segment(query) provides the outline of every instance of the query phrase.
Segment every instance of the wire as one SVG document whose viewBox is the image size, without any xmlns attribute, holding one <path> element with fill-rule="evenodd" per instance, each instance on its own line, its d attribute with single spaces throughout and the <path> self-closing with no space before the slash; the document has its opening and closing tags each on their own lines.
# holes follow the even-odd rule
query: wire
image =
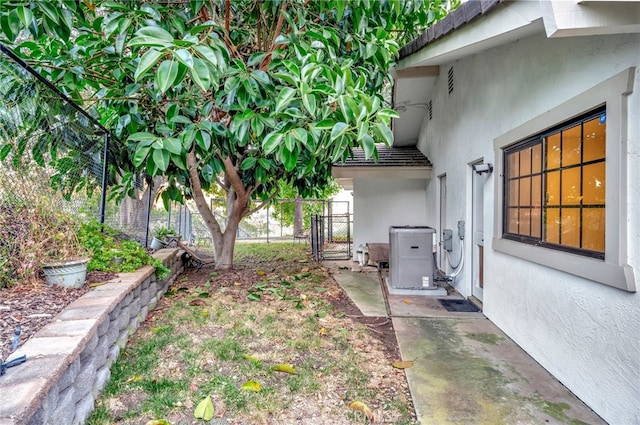
<svg viewBox="0 0 640 425">
<path fill-rule="evenodd" d="M 458 262 L 458 264 L 454 265 L 452 264 L 449 251 L 445 250 L 447 259 L 449 264 L 454 270 L 461 266 L 463 264 L 464 254 L 464 244 L 463 239 L 460 239 L 460 245 L 461 253 L 460 258 Z"/>
</svg>

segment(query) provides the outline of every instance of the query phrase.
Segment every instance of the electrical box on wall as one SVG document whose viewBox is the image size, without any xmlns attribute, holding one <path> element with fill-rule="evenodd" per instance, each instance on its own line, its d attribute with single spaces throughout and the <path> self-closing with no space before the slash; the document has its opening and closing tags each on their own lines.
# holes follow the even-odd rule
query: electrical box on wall
<svg viewBox="0 0 640 425">
<path fill-rule="evenodd" d="M 465 222 L 462 220 L 461 220 L 457 222 L 458 228 L 458 236 L 460 240 L 463 240 L 465 235 Z"/>
<path fill-rule="evenodd" d="M 450 229 L 444 229 L 442 233 L 442 245 L 444 250 L 451 252 L 453 248 L 453 231 Z"/>
</svg>

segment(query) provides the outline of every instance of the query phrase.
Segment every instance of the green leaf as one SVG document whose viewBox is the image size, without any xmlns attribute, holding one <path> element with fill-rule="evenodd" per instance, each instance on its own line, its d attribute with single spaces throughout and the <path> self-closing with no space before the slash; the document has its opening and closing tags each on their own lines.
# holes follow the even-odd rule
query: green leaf
<svg viewBox="0 0 640 425">
<path fill-rule="evenodd" d="M 194 417 L 197 419 L 201 419 L 205 421 L 212 421 L 214 414 L 214 407 L 210 396 L 207 396 L 197 405 L 194 411 Z"/>
<path fill-rule="evenodd" d="M 212 66 L 216 67 L 218 64 L 218 60 L 216 55 L 213 49 L 207 46 L 195 46 L 194 48 L 203 59 L 209 62 Z"/>
<path fill-rule="evenodd" d="M 373 138 L 367 134 L 363 137 L 363 138 L 361 143 L 365 154 L 365 159 L 368 159 L 375 155 L 375 144 Z"/>
<path fill-rule="evenodd" d="M 213 180 L 214 175 L 214 171 L 210 164 L 205 164 L 202 168 L 201 172 L 202 176 L 205 180 L 205 181 L 210 182 Z"/>
<path fill-rule="evenodd" d="M 163 144 L 163 148 L 170 152 L 174 154 L 179 155 L 182 153 L 182 145 L 179 139 L 175 138 L 167 138 L 162 140 Z"/>
<path fill-rule="evenodd" d="M 211 86 L 212 82 L 208 67 L 206 65 L 203 60 L 197 58 L 193 60 L 193 69 L 191 69 L 191 76 L 194 81 L 203 91 L 207 91 Z"/>
<path fill-rule="evenodd" d="M 393 135 L 389 127 L 384 124 L 380 123 L 379 123 L 375 125 L 374 130 L 379 137 L 390 147 L 393 142 Z"/>
<path fill-rule="evenodd" d="M 254 167 L 257 161 L 257 159 L 252 157 L 249 157 L 244 159 L 240 166 L 241 170 L 246 170 L 250 169 Z"/>
<path fill-rule="evenodd" d="M 165 172 L 169 165 L 169 152 L 163 149 L 155 149 L 152 156 L 154 164 L 160 171 Z"/>
<path fill-rule="evenodd" d="M 292 151 L 287 150 L 289 149 L 284 149 L 282 155 L 283 155 L 285 170 L 289 172 L 290 172 L 295 169 L 298 159 L 298 150 L 294 148 Z"/>
<path fill-rule="evenodd" d="M 302 98 L 303 104 L 306 109 L 312 117 L 315 117 L 316 113 L 316 97 L 312 94 L 305 94 Z"/>
<path fill-rule="evenodd" d="M 178 75 L 178 62 L 171 60 L 164 60 L 160 65 L 156 73 L 156 79 L 159 90 L 164 94 L 172 85 L 176 79 Z"/>
<path fill-rule="evenodd" d="M 33 14 L 30 9 L 24 6 L 18 6 L 16 9 L 17 14 L 24 27 L 28 27 L 30 26 L 32 21 L 33 21 Z"/>
<path fill-rule="evenodd" d="M 264 150 L 264 155 L 268 155 L 276 149 L 283 137 L 283 134 L 279 132 L 271 132 L 266 136 L 262 142 L 262 146 Z"/>
<path fill-rule="evenodd" d="M 4 161 L 10 152 L 11 152 L 13 145 L 9 143 L 7 143 L 1 148 L 0 149 L 0 162 Z"/>
<path fill-rule="evenodd" d="M 128 139 L 130 141 L 155 141 L 158 137 L 148 132 L 138 132 L 129 136 Z"/>
<path fill-rule="evenodd" d="M 54 23 L 59 23 L 59 16 L 57 8 L 47 1 L 38 1 L 37 3 L 40 8 L 45 14 Z"/>
<path fill-rule="evenodd" d="M 173 42 L 174 38 L 171 34 L 162 28 L 157 26 L 147 26 L 138 30 L 135 35 L 139 37 L 148 37 L 163 41 L 164 42 Z"/>
<path fill-rule="evenodd" d="M 323 130 L 333 128 L 336 123 L 334 120 L 329 119 L 325 119 L 313 125 L 314 129 Z"/>
<path fill-rule="evenodd" d="M 295 94 L 295 90 L 289 87 L 284 87 L 280 92 L 276 100 L 276 104 L 275 109 L 276 113 L 282 111 L 288 107 Z"/>
<path fill-rule="evenodd" d="M 383 117 L 396 118 L 396 119 L 400 118 L 400 115 L 395 110 L 389 109 L 383 109 L 379 111 L 378 110 L 378 115 L 385 116 Z"/>
<path fill-rule="evenodd" d="M 193 58 L 191 54 L 188 50 L 184 49 L 179 49 L 175 51 L 174 50 L 174 55 L 176 58 L 190 69 L 194 67 L 194 62 Z"/>
<path fill-rule="evenodd" d="M 134 166 L 136 167 L 140 167 L 145 161 L 148 155 L 151 148 L 151 146 L 139 146 L 136 150 L 134 155 L 133 162 Z"/>
<path fill-rule="evenodd" d="M 347 132 L 348 128 L 347 124 L 343 122 L 337 122 L 333 127 L 331 133 L 330 140 L 333 141 L 343 135 Z"/>
<path fill-rule="evenodd" d="M 204 151 L 208 151 L 210 149 L 211 145 L 211 137 L 209 133 L 203 130 L 201 130 L 197 132 L 195 137 L 199 147 L 203 149 Z"/>
<path fill-rule="evenodd" d="M 157 63 L 158 59 L 162 56 L 163 52 L 154 48 L 151 48 L 143 55 L 138 63 L 138 65 L 134 74 L 134 80 L 137 81 L 143 76 Z"/>
</svg>

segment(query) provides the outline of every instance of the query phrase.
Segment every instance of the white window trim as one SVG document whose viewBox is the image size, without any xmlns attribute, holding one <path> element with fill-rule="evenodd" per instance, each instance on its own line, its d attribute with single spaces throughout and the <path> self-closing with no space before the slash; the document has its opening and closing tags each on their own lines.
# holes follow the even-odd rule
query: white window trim
<svg viewBox="0 0 640 425">
<path fill-rule="evenodd" d="M 495 179 L 495 202 L 494 227 L 496 236 L 492 239 L 492 249 L 510 255 L 630 292 L 637 292 L 633 269 L 627 262 L 627 155 L 628 97 L 633 91 L 635 66 L 618 74 L 589 89 L 566 102 L 494 139 L 495 165 L 500 177 Z M 606 212 L 605 257 L 604 261 L 566 252 L 519 242 L 502 238 L 503 214 L 503 180 L 504 174 L 503 149 L 512 144 L 576 117 L 606 103 L 607 130 L 606 137 Z"/>
</svg>

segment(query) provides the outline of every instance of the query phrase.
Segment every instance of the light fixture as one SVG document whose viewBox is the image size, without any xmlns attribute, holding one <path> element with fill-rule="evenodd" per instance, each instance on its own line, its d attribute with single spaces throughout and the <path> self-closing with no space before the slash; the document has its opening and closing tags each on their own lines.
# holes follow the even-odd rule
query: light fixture
<svg viewBox="0 0 640 425">
<path fill-rule="evenodd" d="M 493 169 L 493 165 L 489 163 L 480 163 L 478 164 L 474 164 L 472 165 L 473 169 L 477 174 L 481 175 L 485 173 L 489 173 L 488 174 L 492 173 Z"/>
</svg>

